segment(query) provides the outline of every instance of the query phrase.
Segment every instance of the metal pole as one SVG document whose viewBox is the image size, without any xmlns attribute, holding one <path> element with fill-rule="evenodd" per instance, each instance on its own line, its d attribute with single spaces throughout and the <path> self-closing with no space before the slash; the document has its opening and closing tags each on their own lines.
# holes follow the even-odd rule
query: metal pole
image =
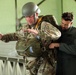
<svg viewBox="0 0 76 75">
<path fill-rule="evenodd" d="M 63 12 L 63 0 L 61 0 L 61 15 Z"/>
<path fill-rule="evenodd" d="M 38 5 L 38 6 L 42 4 L 45 0 L 40 1 L 37 5 Z"/>
<path fill-rule="evenodd" d="M 15 19 L 16 25 L 15 26 L 17 32 L 17 16 L 18 18 L 17 13 L 17 0 L 15 0 Z"/>
</svg>

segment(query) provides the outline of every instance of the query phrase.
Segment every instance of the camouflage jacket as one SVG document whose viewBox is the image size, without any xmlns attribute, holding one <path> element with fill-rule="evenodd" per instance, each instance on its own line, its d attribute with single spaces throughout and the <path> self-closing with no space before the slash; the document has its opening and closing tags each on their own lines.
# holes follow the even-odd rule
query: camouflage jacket
<svg viewBox="0 0 76 75">
<path fill-rule="evenodd" d="M 52 40 L 53 40 L 53 41 L 58 39 L 61 35 L 61 32 L 56 28 L 56 24 L 57 25 L 55 20 L 53 16 L 51 15 L 46 15 L 48 16 L 43 16 L 39 17 L 39 18 L 36 24 L 31 26 L 31 28 L 29 25 L 25 25 L 19 29 L 20 30 L 15 33 L 11 33 L 3 35 L 3 36 L 1 40 L 6 42 L 13 41 L 17 41 L 16 48 L 18 50 L 23 50 L 23 51 L 29 47 L 30 47 L 29 43 L 30 44 L 34 43 L 34 47 L 37 47 L 36 49 L 37 51 L 37 48 L 39 51 L 40 47 L 38 49 L 38 47 L 39 44 L 36 45 L 37 42 L 39 41 L 44 41 L 42 42 L 44 45 L 45 40 L 47 44 L 48 42 L 50 44 Z M 26 29 L 30 28 L 31 29 L 32 28 L 37 30 L 39 34 L 36 36 L 35 36 L 31 33 L 26 33 L 28 32 L 24 33 L 21 29 L 21 28 L 25 28 Z M 29 42 L 26 40 L 30 40 L 28 39 L 34 39 L 38 41 L 36 42 L 33 41 L 35 40 L 33 40 Z M 27 48 L 26 46 L 27 43 Z M 46 47 L 48 47 L 47 45 Z M 38 39 L 39 38 L 41 39 Z"/>
</svg>

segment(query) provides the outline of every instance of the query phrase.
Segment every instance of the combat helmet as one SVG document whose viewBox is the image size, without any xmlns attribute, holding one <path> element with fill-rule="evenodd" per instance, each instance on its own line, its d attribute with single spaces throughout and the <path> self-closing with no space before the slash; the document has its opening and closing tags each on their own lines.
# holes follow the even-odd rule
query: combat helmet
<svg viewBox="0 0 76 75">
<path fill-rule="evenodd" d="M 36 13 L 40 13 L 40 10 L 38 6 L 32 2 L 29 2 L 25 4 L 22 8 L 22 15 L 25 17 L 30 16 L 35 13 L 38 12 Z"/>
</svg>

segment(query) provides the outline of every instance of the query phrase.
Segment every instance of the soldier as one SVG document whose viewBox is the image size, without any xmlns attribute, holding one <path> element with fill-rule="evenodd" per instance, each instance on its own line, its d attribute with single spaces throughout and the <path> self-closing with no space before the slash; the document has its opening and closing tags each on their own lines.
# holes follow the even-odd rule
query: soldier
<svg viewBox="0 0 76 75">
<path fill-rule="evenodd" d="M 26 19 L 27 23 L 28 24 L 23 26 L 15 33 L 11 33 L 3 35 L 0 34 L 0 36 L 1 40 L 6 42 L 11 41 L 16 41 L 17 39 L 16 48 L 16 49 L 19 55 L 21 55 L 26 58 L 27 57 L 33 57 L 36 59 L 31 59 L 31 61 L 27 59 L 27 65 L 26 65 L 27 67 L 30 71 L 31 75 L 54 75 L 54 67 L 55 67 L 54 65 L 55 61 L 53 56 L 52 53 L 53 53 L 52 50 L 50 52 L 48 45 L 49 47 L 49 44 L 53 41 L 58 39 L 61 35 L 61 33 L 56 27 L 57 24 L 56 23 L 54 16 L 51 15 L 41 16 L 40 17 L 38 16 L 40 12 L 40 10 L 38 6 L 32 2 L 29 2 L 25 4 L 22 8 L 22 14 L 25 19 Z"/>
</svg>

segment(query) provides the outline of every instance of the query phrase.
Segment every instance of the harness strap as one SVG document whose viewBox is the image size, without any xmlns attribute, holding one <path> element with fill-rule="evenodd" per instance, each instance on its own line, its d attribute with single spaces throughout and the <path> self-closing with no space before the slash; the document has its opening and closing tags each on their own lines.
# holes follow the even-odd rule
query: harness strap
<svg viewBox="0 0 76 75">
<path fill-rule="evenodd" d="M 43 17 L 39 18 L 37 23 L 35 27 L 35 29 L 37 29 L 39 24 L 42 19 L 42 18 Z"/>
</svg>

